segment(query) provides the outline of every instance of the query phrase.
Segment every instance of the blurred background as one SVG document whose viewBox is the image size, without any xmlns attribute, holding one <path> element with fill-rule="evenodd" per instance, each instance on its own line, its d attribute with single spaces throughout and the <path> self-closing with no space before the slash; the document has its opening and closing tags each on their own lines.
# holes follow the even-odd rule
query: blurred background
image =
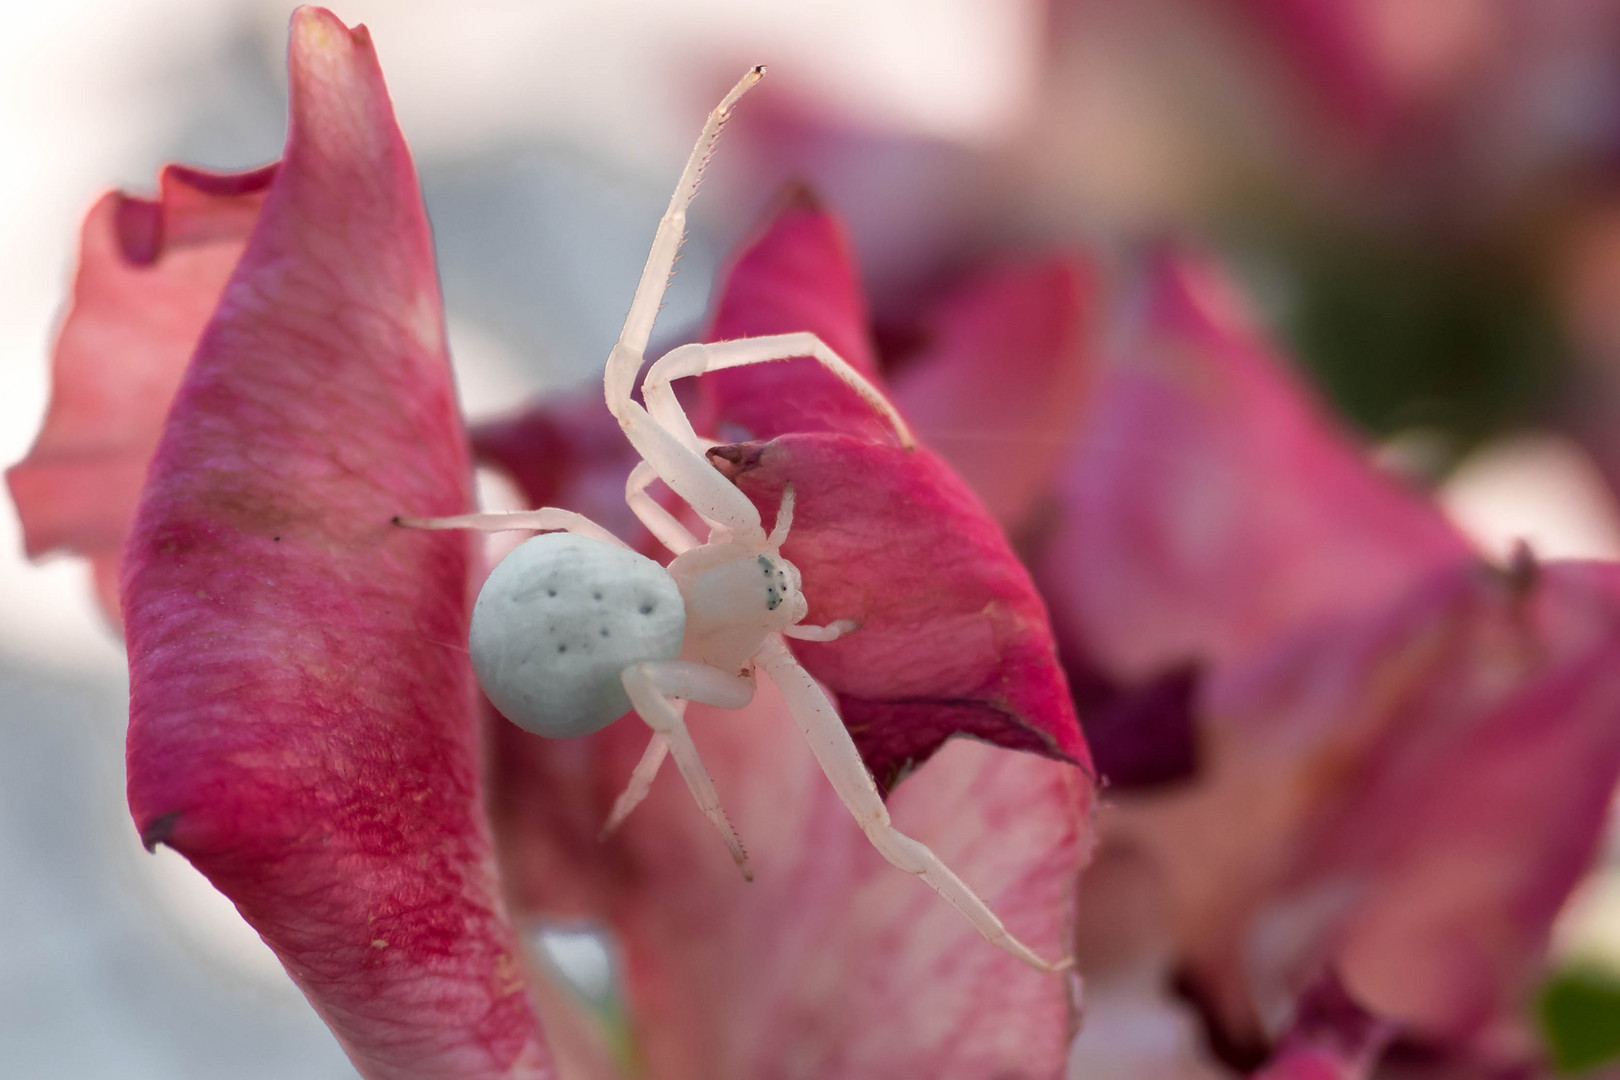
<svg viewBox="0 0 1620 1080">
<path fill-rule="evenodd" d="M 463 397 L 473 416 L 512 409 L 533 394 L 595 377 L 621 320 L 656 221 L 704 113 L 747 64 L 772 67 L 722 145 L 659 330 L 672 338 L 701 318 L 718 260 L 792 178 L 806 178 L 850 224 L 880 325 L 984 252 L 1082 248 L 1107 265 L 1147 239 L 1190 234 L 1222 252 L 1280 338 L 1387 464 L 1429 486 L 1490 552 L 1526 536 L 1542 556 L 1620 555 L 1620 0 L 874 0 L 784 5 L 747 0 L 553 0 L 541 4 L 371 0 L 334 5 L 345 22 L 369 24 L 421 174 L 438 244 Z M 122 650 L 93 611 L 85 573 L 68 561 L 28 567 L 9 505 L 0 520 L 0 1068 L 29 1077 L 347 1077 L 354 1071 L 259 941 L 177 856 L 142 852 L 122 802 Z M 285 2 L 264 0 L 65 0 L 10 9 L 0 51 L 0 287 L 0 462 L 24 455 L 44 409 L 49 349 L 84 211 L 109 186 L 147 193 L 165 161 L 233 170 L 276 158 L 284 132 Z M 1562 921 L 1558 948 L 1570 967 L 1545 1000 L 1558 1039 L 1620 1022 L 1620 875 L 1596 875 Z"/>
</svg>

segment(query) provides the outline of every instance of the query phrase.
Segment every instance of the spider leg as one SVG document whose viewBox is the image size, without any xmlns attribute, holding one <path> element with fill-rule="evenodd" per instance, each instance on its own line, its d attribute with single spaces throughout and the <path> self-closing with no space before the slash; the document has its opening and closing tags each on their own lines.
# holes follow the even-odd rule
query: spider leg
<svg viewBox="0 0 1620 1080">
<path fill-rule="evenodd" d="M 750 69 L 710 113 L 686 163 L 658 227 L 619 338 L 610 355 L 604 384 L 610 406 L 629 399 L 643 360 L 651 332 L 684 237 L 687 211 L 699 186 L 705 168 L 735 103 L 766 74 L 763 65 Z"/>
<path fill-rule="evenodd" d="M 1072 966 L 1072 958 L 1049 963 L 1012 935 L 982 899 L 927 847 L 895 829 L 877 789 L 837 711 L 822 689 L 793 657 L 780 637 L 772 634 L 754 659 L 781 691 L 789 709 L 830 783 L 876 849 L 893 865 L 921 878 L 970 922 L 985 939 L 1042 972 L 1057 972 Z"/>
<path fill-rule="evenodd" d="M 641 461 L 632 470 L 626 484 L 626 501 L 631 510 L 661 544 L 677 556 L 700 545 L 700 541 L 662 505 L 646 492 L 647 488 L 659 475 L 647 461 Z"/>
<path fill-rule="evenodd" d="M 745 878 L 753 880 L 742 844 L 720 805 L 719 799 L 685 724 L 684 711 L 674 699 L 697 701 L 732 709 L 744 707 L 753 697 L 754 680 L 690 661 L 646 661 L 627 667 L 621 677 L 634 709 L 666 745 L 695 801 L 725 842 Z M 633 775 L 630 788 L 619 798 L 621 803 L 633 798 L 639 781 L 651 784 L 651 773 L 658 766 L 650 747 Z M 622 818 L 616 805 L 615 816 Z"/>
<path fill-rule="evenodd" d="M 702 453 L 656 423 L 630 395 L 644 360 L 647 343 L 685 231 L 686 215 L 722 129 L 738 99 L 764 76 L 762 65 L 746 73 L 709 116 L 662 217 L 619 338 L 609 355 L 604 378 L 605 401 L 635 449 L 670 487 L 708 521 L 726 527 L 738 536 L 752 536 L 761 531 L 758 514 L 751 502 L 712 467 Z"/>
<path fill-rule="evenodd" d="M 654 733 L 642 757 L 634 769 L 627 785 L 616 800 L 608 817 L 599 834 L 599 839 L 605 839 L 615 831 L 635 808 L 644 800 L 658 771 L 669 752 L 669 742 L 663 735 Z M 674 705 L 684 715 L 685 702 L 675 701 Z"/>
<path fill-rule="evenodd" d="M 517 530 L 540 531 L 566 531 L 623 547 L 629 546 L 605 528 L 577 513 L 559 508 L 546 507 L 533 510 L 484 512 L 437 518 L 398 516 L 393 519 L 395 524 L 407 528 L 426 530 L 453 530 L 464 529 L 486 532 Z"/>
<path fill-rule="evenodd" d="M 798 640 L 817 642 L 828 642 L 836 640 L 844 634 L 854 631 L 859 625 L 856 621 L 845 619 L 822 626 L 801 623 L 793 625 L 782 631 L 784 636 Z"/>
<path fill-rule="evenodd" d="M 661 426 L 682 438 L 693 449 L 701 453 L 704 449 L 669 386 L 673 380 L 731 368 L 803 357 L 812 357 L 851 388 L 892 425 L 901 445 L 909 450 L 916 444 L 909 427 L 883 393 L 813 333 L 801 332 L 735 339 L 715 343 L 683 345 L 671 350 L 651 365 L 642 386 L 648 410 Z"/>
</svg>

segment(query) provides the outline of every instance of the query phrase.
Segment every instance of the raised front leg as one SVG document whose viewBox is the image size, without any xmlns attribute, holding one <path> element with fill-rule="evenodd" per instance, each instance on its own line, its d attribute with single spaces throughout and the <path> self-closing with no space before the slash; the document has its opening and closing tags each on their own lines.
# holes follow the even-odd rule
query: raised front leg
<svg viewBox="0 0 1620 1080">
<path fill-rule="evenodd" d="M 857 393 L 892 426 L 901 445 L 910 450 L 915 444 L 914 436 L 891 402 L 866 378 L 813 333 L 799 332 L 679 346 L 664 355 L 651 366 L 641 388 L 649 411 L 659 424 L 701 454 L 707 446 L 699 439 L 669 386 L 674 380 L 726 369 L 803 357 L 813 358 Z"/>
<path fill-rule="evenodd" d="M 635 379 L 643 362 L 647 345 L 684 236 L 687 210 L 696 194 L 705 168 L 735 103 L 766 74 L 763 64 L 750 69 L 711 112 L 688 158 L 657 230 L 621 333 L 608 361 L 604 387 L 610 408 L 629 400 Z"/>
<path fill-rule="evenodd" d="M 985 939 L 1042 972 L 1058 972 L 1072 966 L 1072 958 L 1049 963 L 1013 936 L 980 897 L 923 844 L 895 830 L 875 784 L 831 700 L 792 656 L 781 638 L 772 635 L 755 659 L 781 691 L 790 711 L 830 783 L 875 848 L 895 867 L 919 877 L 973 924 Z"/>
<path fill-rule="evenodd" d="M 730 709 L 744 708 L 754 695 L 754 680 L 688 661 L 641 662 L 626 669 L 621 677 L 634 709 L 665 744 L 695 801 L 725 842 L 733 858 L 748 880 L 753 880 L 743 846 L 725 813 L 684 721 L 684 708 L 675 701 L 698 701 Z M 644 796 L 663 757 L 651 746 L 634 772 L 630 786 L 617 802 L 609 823 L 615 826 Z"/>
</svg>

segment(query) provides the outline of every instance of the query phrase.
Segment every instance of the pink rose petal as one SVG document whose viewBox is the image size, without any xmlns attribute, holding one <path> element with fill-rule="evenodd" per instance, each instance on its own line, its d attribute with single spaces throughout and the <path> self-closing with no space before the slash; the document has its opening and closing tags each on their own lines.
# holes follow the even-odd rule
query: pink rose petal
<svg viewBox="0 0 1620 1080">
<path fill-rule="evenodd" d="M 981 1080 L 984 1076 L 1058 1076 L 1074 1022 L 1069 978 L 1035 972 L 986 942 L 931 889 L 881 860 L 832 791 L 770 688 L 762 686 L 760 702 L 738 714 L 693 707 L 692 727 L 730 815 L 747 843 L 757 878 L 745 884 L 680 785 L 669 778 L 625 826 L 629 873 L 614 919 L 626 949 L 634 1002 L 647 1021 L 643 1040 L 649 1075 L 679 1080 L 814 1077 L 866 1080 L 900 1076 Z M 1047 957 L 1067 953 L 1076 874 L 1089 853 L 1090 784 L 1070 766 L 959 740 L 945 747 L 889 800 L 897 827 L 929 845 L 982 896 L 1015 933 Z"/>
<path fill-rule="evenodd" d="M 754 336 L 807 331 L 818 335 L 829 347 L 869 380 L 878 380 L 865 300 L 847 239 L 839 222 L 802 189 L 794 189 L 757 237 L 743 247 L 725 276 L 704 340 L 715 341 Z M 866 402 L 812 359 L 802 358 L 714 373 L 699 380 L 702 398 L 691 414 L 696 429 L 727 441 L 766 439 L 789 432 L 841 431 L 877 441 L 894 442 L 893 430 Z"/>
<path fill-rule="evenodd" d="M 623 955 L 629 1009 L 647 1074 L 673 1080 L 831 1076 L 852 1080 L 921 1073 L 939 1078 L 1057 1074 L 1073 1024 L 1072 989 L 1064 977 L 1041 975 L 990 945 L 928 887 L 882 861 L 827 783 L 770 684 L 762 682 L 756 702 L 737 713 L 693 705 L 688 721 L 723 804 L 747 847 L 756 879 L 745 883 L 677 777 L 665 774 L 618 834 L 604 845 L 596 832 L 649 737 L 633 718 L 581 741 L 545 741 L 502 722 L 495 812 L 504 883 L 519 909 L 553 918 L 597 917 L 612 927 Z M 1048 957 L 1068 951 L 1076 874 L 1091 850 L 1092 786 L 1070 766 L 964 741 L 951 742 L 893 795 L 889 804 L 898 828 L 928 844 L 981 894 L 1012 931 Z"/>
<path fill-rule="evenodd" d="M 1153 853 L 1168 877 L 1181 956 L 1223 1023 L 1240 1034 L 1288 1017 L 1297 994 L 1331 968 L 1365 1007 L 1427 1039 L 1460 1040 L 1499 1028 L 1510 1035 L 1544 949 L 1549 923 L 1593 854 L 1620 767 L 1619 594 L 1609 569 L 1553 565 L 1524 578 L 1469 564 L 1428 580 L 1389 611 L 1319 627 L 1281 642 L 1269 656 L 1219 676 L 1206 693 L 1206 771 L 1198 786 L 1157 799 L 1125 800 L 1113 822 L 1115 839 Z"/>
<path fill-rule="evenodd" d="M 448 367 L 431 239 L 410 157 L 398 132 L 368 35 L 315 8 L 295 13 L 289 54 L 291 115 L 287 152 L 248 244 L 174 403 L 126 551 L 125 600 L 131 667 L 129 803 L 145 840 L 174 846 L 220 887 L 275 950 L 366 1077 L 536 1077 L 552 1075 L 526 995 L 522 962 L 500 902 L 482 811 L 472 677 L 464 652 L 472 544 L 466 535 L 406 533 L 388 524 L 394 513 L 457 513 L 470 503 L 467 455 Z"/>
<path fill-rule="evenodd" d="M 1075 259 L 1053 258 L 1042 261 L 1002 266 L 979 275 L 935 304 L 924 324 L 925 347 L 909 361 L 895 381 L 893 398 L 915 425 L 918 436 L 939 452 L 984 502 L 994 518 L 1014 534 L 1027 525 L 1050 485 L 1058 460 L 1070 442 L 1093 374 L 1094 296 L 1097 286 L 1091 268 Z"/>
<path fill-rule="evenodd" d="M 853 619 L 860 628 L 831 643 L 794 643 L 807 668 L 836 693 L 839 709 L 880 786 L 889 788 L 953 734 L 966 734 L 1012 749 L 1031 751 L 1090 768 L 1040 599 L 1003 536 L 968 489 L 935 455 L 923 448 L 907 451 L 842 435 L 785 435 L 767 443 L 721 448 L 711 454 L 771 521 L 785 484 L 795 486 L 794 524 L 782 552 L 803 574 L 811 624 Z"/>
<path fill-rule="evenodd" d="M 1321 962 L 1333 962 L 1359 1000 L 1431 1037 L 1458 1040 L 1495 1028 L 1498 1043 L 1523 1035 L 1521 1014 L 1527 996 L 1542 973 L 1550 924 L 1599 850 L 1620 768 L 1620 569 L 1612 565 L 1550 564 L 1517 589 L 1485 584 L 1470 597 L 1460 654 L 1432 666 L 1374 750 L 1357 786 L 1307 844 L 1289 887 L 1271 899 L 1255 933 L 1258 940 L 1304 911 L 1322 930 L 1316 949 L 1272 959 L 1294 961 L 1293 980 Z"/>
<path fill-rule="evenodd" d="M 1150 265 L 1140 332 L 1107 363 L 1059 491 L 1061 515 L 1033 565 L 1066 655 L 1093 656 L 1104 671 L 1128 681 L 1154 678 L 1167 667 L 1193 660 L 1216 665 L 1242 657 L 1296 623 L 1378 606 L 1433 571 L 1468 557 L 1468 547 L 1437 509 L 1371 467 L 1363 450 L 1347 441 L 1265 344 L 1213 267 L 1176 255 L 1161 255 Z"/>
<path fill-rule="evenodd" d="M 156 201 L 111 193 L 100 198 L 85 220 L 71 306 L 55 344 L 52 399 L 44 426 L 28 457 L 7 471 L 7 480 L 24 527 L 27 550 L 32 557 L 62 548 L 91 558 L 98 583 L 116 583 L 118 557 L 161 426 L 190 355 L 251 230 L 275 171 L 273 166 L 235 175 L 215 175 L 172 165 L 163 171 Z M 99 591 L 110 615 L 117 616 L 116 587 Z"/>
<path fill-rule="evenodd" d="M 803 573 L 811 623 L 855 618 L 863 629 L 834 644 L 793 646 L 815 675 L 838 691 L 841 711 L 874 774 L 885 789 L 953 734 L 967 734 L 1087 766 L 1089 762 L 1038 595 L 999 529 L 967 487 L 931 451 L 900 451 L 890 425 L 813 359 L 797 359 L 704 375 L 692 415 L 698 431 L 753 431 L 770 437 L 805 431 L 840 431 L 836 438 L 804 441 L 794 436 L 717 461 L 773 518 L 783 482 L 795 482 L 798 503 L 786 553 Z M 835 219 L 798 191 L 735 261 L 716 309 L 711 337 L 810 330 L 875 380 L 864 303 L 846 241 Z M 479 446 L 522 482 L 530 498 L 621 521 L 622 480 L 633 460 L 609 434 L 599 409 L 584 401 L 578 408 L 544 405 L 480 433 Z M 975 346 L 992 349 L 997 329 L 1015 342 L 1005 353 L 1063 384 L 1057 369 L 1079 349 L 1079 280 L 1073 266 L 1057 263 L 991 279 L 944 347 L 954 383 L 964 383 Z M 917 392 L 938 402 L 961 397 L 961 387 L 935 384 Z M 1008 391 L 1009 410 L 1023 391 Z"/>
</svg>

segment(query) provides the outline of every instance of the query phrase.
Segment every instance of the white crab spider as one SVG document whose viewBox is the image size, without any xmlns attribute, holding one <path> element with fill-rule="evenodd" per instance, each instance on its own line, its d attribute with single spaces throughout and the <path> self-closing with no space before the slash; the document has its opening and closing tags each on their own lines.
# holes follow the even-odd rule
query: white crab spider
<svg viewBox="0 0 1620 1080">
<path fill-rule="evenodd" d="M 906 448 L 915 445 L 908 427 L 883 395 L 812 333 L 793 333 L 677 347 L 652 364 L 643 383 L 644 409 L 631 395 L 684 232 L 686 213 L 732 105 L 765 74 L 762 65 L 749 71 L 711 113 L 661 220 L 619 339 L 608 357 L 604 381 L 606 401 L 641 460 L 627 480 L 626 503 L 674 557 L 666 570 L 581 515 L 555 508 L 396 521 L 414 528 L 551 531 L 520 544 L 490 574 L 475 605 L 470 640 L 473 663 L 486 694 L 510 720 L 539 735 L 569 738 L 599 730 L 633 708 L 654 733 L 603 831 L 614 829 L 645 796 L 665 756 L 672 756 L 694 798 L 748 876 L 746 854 L 724 811 L 683 719 L 687 701 L 740 709 L 753 698 L 756 667 L 776 685 L 827 778 L 877 850 L 892 864 L 921 878 L 966 917 L 985 938 L 1041 971 L 1063 970 L 1071 961 L 1047 962 L 1010 934 L 990 908 L 925 846 L 895 830 L 877 788 L 830 698 L 794 658 L 782 638 L 830 642 L 855 624 L 804 625 L 807 608 L 797 569 L 779 554 L 792 523 L 793 489 L 785 489 L 777 519 L 768 535 L 753 503 L 705 459 L 710 443 L 698 437 L 671 390 L 671 380 L 737 366 L 813 356 L 885 416 Z M 694 509 L 710 530 L 702 542 L 645 491 L 658 478 Z"/>
</svg>

